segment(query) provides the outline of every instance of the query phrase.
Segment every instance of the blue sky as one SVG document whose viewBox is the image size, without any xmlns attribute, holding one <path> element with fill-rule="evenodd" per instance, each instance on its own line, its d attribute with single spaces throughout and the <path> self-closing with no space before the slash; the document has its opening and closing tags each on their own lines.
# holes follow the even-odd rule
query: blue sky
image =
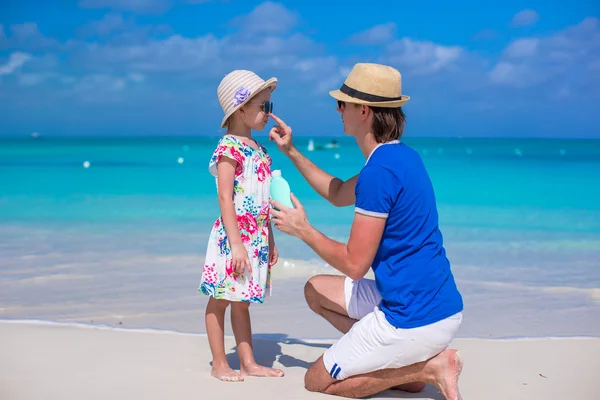
<svg viewBox="0 0 600 400">
<path fill-rule="evenodd" d="M 218 135 L 222 114 L 215 92 L 221 78 L 233 69 L 251 69 L 264 78 L 278 76 L 280 85 L 273 95 L 276 113 L 291 125 L 297 135 L 342 135 L 341 122 L 327 91 L 338 88 L 355 62 L 381 62 L 398 68 L 403 75 L 403 92 L 412 98 L 404 108 L 408 118 L 406 134 L 415 137 L 446 136 L 600 138 L 600 125 L 596 119 L 600 102 L 600 8 L 591 1 L 511 1 L 501 2 L 451 1 L 300 1 L 258 2 L 246 0 L 3 0 L 0 7 L 0 136 L 27 136 L 36 131 L 45 136 Z"/>
</svg>

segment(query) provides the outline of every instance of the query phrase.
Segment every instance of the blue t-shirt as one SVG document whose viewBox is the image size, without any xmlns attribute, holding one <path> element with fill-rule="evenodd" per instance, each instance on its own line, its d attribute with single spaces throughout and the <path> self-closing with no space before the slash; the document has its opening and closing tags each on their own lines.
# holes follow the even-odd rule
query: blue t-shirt
<svg viewBox="0 0 600 400">
<path fill-rule="evenodd" d="M 423 163 L 417 152 L 399 141 L 394 141 L 379 146 L 374 150 L 361 171 L 355 188 L 356 202 L 356 212 L 363 214 L 387 219 L 382 238 L 372 265 L 377 288 L 382 297 L 379 307 L 393 326 L 407 329 L 422 326 L 436 322 L 463 310 L 462 296 L 457 288 L 443 244 L 443 239 L 438 224 L 438 216 L 433 186 Z"/>
</svg>

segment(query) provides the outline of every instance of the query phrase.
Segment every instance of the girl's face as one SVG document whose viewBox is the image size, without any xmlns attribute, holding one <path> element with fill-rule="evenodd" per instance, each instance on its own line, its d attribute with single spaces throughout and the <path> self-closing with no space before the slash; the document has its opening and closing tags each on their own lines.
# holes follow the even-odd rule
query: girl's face
<svg viewBox="0 0 600 400">
<path fill-rule="evenodd" d="M 270 102 L 271 94 L 270 87 L 257 94 L 246 104 L 238 111 L 240 118 L 246 126 L 253 130 L 263 130 L 268 122 L 269 113 L 272 111 L 272 103 Z"/>
</svg>

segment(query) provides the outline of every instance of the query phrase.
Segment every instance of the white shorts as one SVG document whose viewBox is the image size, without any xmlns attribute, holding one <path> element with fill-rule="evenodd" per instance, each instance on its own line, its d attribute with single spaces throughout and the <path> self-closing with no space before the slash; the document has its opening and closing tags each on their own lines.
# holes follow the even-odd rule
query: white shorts
<svg viewBox="0 0 600 400">
<path fill-rule="evenodd" d="M 350 318 L 360 320 L 353 325 L 350 331 L 328 349 L 323 356 L 323 361 L 326 369 L 334 379 L 342 380 L 352 376 L 389 368 L 399 368 L 429 359 L 447 348 L 453 340 L 462 320 L 462 312 L 435 323 L 420 327 L 408 329 L 402 329 L 392 326 L 387 320 L 383 312 L 377 306 L 382 299 L 376 288 L 374 280 L 364 279 L 355 282 L 346 277 L 345 286 L 346 308 Z"/>
</svg>

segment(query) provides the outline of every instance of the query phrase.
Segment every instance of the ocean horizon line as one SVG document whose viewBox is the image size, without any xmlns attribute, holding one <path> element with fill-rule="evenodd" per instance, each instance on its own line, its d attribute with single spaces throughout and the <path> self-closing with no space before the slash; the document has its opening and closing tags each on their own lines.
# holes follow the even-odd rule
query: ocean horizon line
<svg viewBox="0 0 600 400">
<path fill-rule="evenodd" d="M 181 135 L 177 136 L 169 135 L 96 135 L 84 136 L 66 135 L 32 136 L 28 135 L 10 136 L 4 136 L 0 135 L 0 141 L 35 141 L 74 140 L 83 141 L 106 140 L 165 140 L 216 139 L 224 135 Z M 533 136 L 529 137 L 521 136 L 492 137 L 480 136 L 414 136 L 406 135 L 402 138 L 409 141 L 414 140 L 450 140 L 454 141 L 461 140 L 473 140 L 491 142 L 516 141 L 542 141 L 565 142 L 600 142 L 600 138 L 568 138 L 546 137 Z M 295 138 L 310 140 L 331 139 L 352 141 L 353 137 L 346 135 L 320 135 L 296 134 Z M 260 134 L 256 137 L 262 137 L 267 138 L 266 135 Z"/>
</svg>

